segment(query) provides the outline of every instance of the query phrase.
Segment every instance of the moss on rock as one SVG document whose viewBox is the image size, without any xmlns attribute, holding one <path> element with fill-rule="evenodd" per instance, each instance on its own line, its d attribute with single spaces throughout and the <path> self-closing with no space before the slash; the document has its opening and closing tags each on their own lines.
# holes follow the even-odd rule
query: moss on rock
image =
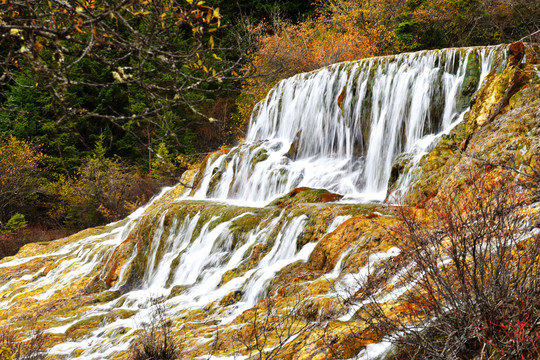
<svg viewBox="0 0 540 360">
<path fill-rule="evenodd" d="M 340 200 L 343 196 L 338 194 L 332 193 L 324 189 L 314 189 L 306 187 L 300 187 L 292 190 L 287 194 L 275 200 L 270 203 L 271 206 L 277 206 L 281 208 L 297 204 L 302 203 L 334 202 Z"/>
</svg>

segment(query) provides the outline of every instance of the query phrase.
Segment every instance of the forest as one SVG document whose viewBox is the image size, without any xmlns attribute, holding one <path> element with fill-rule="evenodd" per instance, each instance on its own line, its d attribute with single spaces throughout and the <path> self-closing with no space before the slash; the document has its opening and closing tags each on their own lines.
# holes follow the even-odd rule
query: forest
<svg viewBox="0 0 540 360">
<path fill-rule="evenodd" d="M 13 255 L 23 243 L 55 238 L 89 227 L 119 220 L 150 199 L 162 186 L 177 183 L 184 171 L 194 167 L 211 152 L 243 140 L 251 111 L 270 89 L 282 79 L 338 62 L 420 50 L 537 40 L 540 27 L 540 2 L 527 0 L 317 0 L 313 2 L 276 0 L 247 1 L 201 0 L 112 0 L 40 1 L 3 0 L 0 12 L 0 256 Z"/>
</svg>

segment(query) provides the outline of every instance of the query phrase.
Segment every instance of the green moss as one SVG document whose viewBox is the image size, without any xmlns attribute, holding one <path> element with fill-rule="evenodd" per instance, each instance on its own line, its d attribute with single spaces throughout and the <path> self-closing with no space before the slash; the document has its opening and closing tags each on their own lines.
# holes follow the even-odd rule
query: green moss
<svg viewBox="0 0 540 360">
<path fill-rule="evenodd" d="M 104 291 L 98 295 L 98 301 L 103 303 L 108 302 L 109 302 L 116 299 L 121 296 L 121 293 L 118 291 Z"/>
<path fill-rule="evenodd" d="M 220 151 L 213 153 L 209 154 L 202 162 L 200 166 L 199 171 L 195 177 L 193 184 L 193 187 L 190 193 L 191 197 L 197 191 L 204 176 L 206 169 L 207 166 L 216 159 L 220 156 L 226 153 L 229 150 L 220 150 Z"/>
<path fill-rule="evenodd" d="M 179 295 L 186 290 L 186 286 L 181 285 L 177 285 L 172 288 L 170 293 L 168 297 L 168 298 L 172 298 L 177 296 Z"/>
<path fill-rule="evenodd" d="M 220 286 L 227 283 L 228 282 L 232 279 L 242 275 L 242 274 L 246 272 L 246 269 L 242 269 L 240 268 L 241 264 L 239 267 L 226 271 L 222 276 L 221 283 L 220 281 Z"/>
<path fill-rule="evenodd" d="M 98 328 L 104 319 L 106 315 L 100 315 L 96 316 L 93 316 L 83 320 L 79 321 L 70 327 L 66 330 L 65 334 L 68 339 L 75 340 L 81 338 L 89 332 Z"/>
<path fill-rule="evenodd" d="M 481 66 L 479 58 L 477 52 L 471 52 L 468 57 L 468 61 L 466 67 L 465 77 L 463 83 L 461 92 L 458 97 L 457 104 L 457 109 L 462 110 L 469 106 L 473 95 L 478 87 L 479 82 L 481 73 Z"/>
<path fill-rule="evenodd" d="M 331 193 L 324 189 L 315 189 L 304 187 L 294 189 L 287 194 L 271 202 L 269 206 L 277 206 L 282 208 L 297 204 L 306 203 L 333 202 L 338 200 L 342 198 L 342 195 Z"/>
<path fill-rule="evenodd" d="M 248 254 L 246 257 L 236 268 L 229 270 L 223 274 L 220 284 L 220 286 L 226 283 L 232 279 L 241 276 L 251 269 L 255 267 L 259 262 L 271 249 L 271 245 L 264 243 L 257 243 L 252 246 L 247 250 L 246 254 Z"/>
<path fill-rule="evenodd" d="M 267 150 L 263 148 L 261 148 L 253 155 L 252 159 L 251 168 L 255 168 L 253 167 L 258 163 L 266 160 L 269 156 Z"/>
<path fill-rule="evenodd" d="M 228 306 L 233 304 L 241 300 L 242 298 L 242 292 L 237 290 L 236 291 L 232 291 L 224 297 L 222 299 L 219 303 L 219 305 L 224 306 Z"/>
<path fill-rule="evenodd" d="M 231 232 L 236 233 L 246 233 L 256 228 L 268 216 L 267 212 L 262 209 L 257 211 L 257 213 L 249 213 L 243 216 L 236 219 L 231 223 L 230 228 Z"/>
<path fill-rule="evenodd" d="M 392 165 L 390 177 L 388 183 L 390 189 L 396 182 L 410 167 L 411 163 L 410 154 L 406 153 L 407 154 L 402 154 L 397 157 Z"/>
</svg>

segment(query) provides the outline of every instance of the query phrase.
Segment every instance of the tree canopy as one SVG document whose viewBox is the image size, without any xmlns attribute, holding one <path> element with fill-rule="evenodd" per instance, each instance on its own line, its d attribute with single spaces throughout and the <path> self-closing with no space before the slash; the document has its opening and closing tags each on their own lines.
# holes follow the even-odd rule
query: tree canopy
<svg viewBox="0 0 540 360">
<path fill-rule="evenodd" d="M 2 73 L 0 82 L 4 95 L 0 131 L 14 133 L 22 137 L 47 135 L 49 143 L 62 141 L 56 129 L 61 128 L 61 133 L 76 139 L 89 150 L 97 139 L 87 138 L 86 133 L 96 134 L 95 125 L 114 137 L 117 153 L 121 153 L 127 142 L 135 142 L 153 152 L 154 148 L 147 138 L 152 137 L 155 144 L 167 137 L 179 150 L 186 146 L 182 136 L 189 136 L 189 124 L 186 119 L 196 113 L 197 119 L 208 118 L 203 110 L 210 94 L 231 86 L 231 81 L 237 78 L 231 74 L 245 61 L 242 50 L 245 44 L 234 43 L 234 36 L 228 36 L 226 47 L 220 39 L 222 23 L 219 9 L 207 6 L 200 0 L 138 0 L 30 1 L 5 0 L 1 12 L 0 31 L 4 34 L 0 39 Z M 65 144 L 57 144 L 58 152 L 66 154 Z"/>
</svg>

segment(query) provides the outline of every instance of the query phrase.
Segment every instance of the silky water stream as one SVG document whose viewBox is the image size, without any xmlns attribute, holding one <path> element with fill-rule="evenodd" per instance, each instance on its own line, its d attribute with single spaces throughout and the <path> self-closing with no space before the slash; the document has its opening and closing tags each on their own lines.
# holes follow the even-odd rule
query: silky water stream
<svg viewBox="0 0 540 360">
<path fill-rule="evenodd" d="M 153 299 L 161 298 L 176 327 L 217 326 L 225 327 L 267 295 L 270 283 L 288 265 L 307 261 L 320 241 L 353 216 L 362 214 L 373 206 L 360 203 L 385 200 L 394 159 L 403 154 L 410 158 L 410 169 L 433 147 L 439 137 L 458 123 L 498 56 L 504 57 L 504 46 L 430 51 L 369 59 L 339 64 L 283 80 L 256 108 L 251 118 L 246 142 L 228 151 L 212 154 L 193 178 L 189 189 L 181 185 L 164 190 L 149 203 L 122 221 L 46 244 L 35 244 L 26 248 L 18 256 L 0 261 L 0 317 L 6 325 L 20 314 L 35 314 L 51 342 L 50 356 L 59 359 L 109 359 L 124 356 L 138 328 L 152 316 Z M 305 201 L 292 206 L 278 206 L 291 190 L 301 187 L 326 190 L 344 196 L 339 202 L 316 204 Z M 337 284 L 326 296 L 338 296 L 352 275 L 341 274 L 343 261 L 352 248 L 344 252 L 334 267 L 324 276 Z M 396 188 L 404 190 L 414 181 L 413 171 L 408 171 L 396 181 Z M 368 264 L 399 255 L 399 249 L 393 248 L 369 258 Z M 208 341 L 208 332 L 194 343 Z M 350 313 L 344 313 L 341 320 L 346 321 Z M 232 294 L 234 301 L 223 301 Z"/>
</svg>

